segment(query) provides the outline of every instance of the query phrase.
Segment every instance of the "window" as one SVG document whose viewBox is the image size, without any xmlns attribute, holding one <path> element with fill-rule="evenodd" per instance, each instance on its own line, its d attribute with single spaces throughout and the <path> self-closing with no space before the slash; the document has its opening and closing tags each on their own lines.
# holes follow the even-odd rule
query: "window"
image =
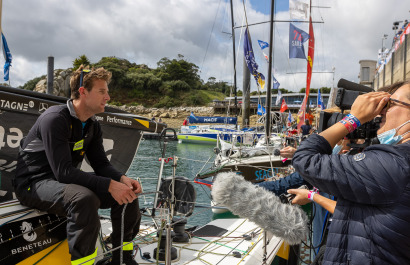
<svg viewBox="0 0 410 265">
<path fill-rule="evenodd" d="M 362 70 L 362 77 L 361 81 L 370 81 L 370 67 L 363 67 Z"/>
</svg>

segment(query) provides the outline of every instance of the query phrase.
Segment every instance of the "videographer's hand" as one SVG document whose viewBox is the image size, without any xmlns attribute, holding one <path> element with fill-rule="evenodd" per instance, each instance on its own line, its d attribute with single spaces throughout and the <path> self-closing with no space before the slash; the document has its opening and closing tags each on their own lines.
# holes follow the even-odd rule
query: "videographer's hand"
<svg viewBox="0 0 410 265">
<path fill-rule="evenodd" d="M 363 124 L 371 120 L 380 114 L 387 102 L 391 95 L 386 92 L 370 92 L 357 97 L 352 106 L 350 113 L 353 115 Z M 344 125 L 338 122 L 320 133 L 319 135 L 323 136 L 329 143 L 332 149 L 340 139 L 347 135 L 348 131 Z"/>
<path fill-rule="evenodd" d="M 280 150 L 280 155 L 283 157 L 288 158 L 292 158 L 295 152 L 296 152 L 296 148 L 289 146 L 286 147 Z"/>
<path fill-rule="evenodd" d="M 362 125 L 363 124 L 371 120 L 381 113 L 382 110 L 387 103 L 391 95 L 386 92 L 371 92 L 358 96 L 354 102 L 351 108 L 351 114 L 358 118 Z"/>
<path fill-rule="evenodd" d="M 308 198 L 308 196 L 309 190 L 305 189 L 290 189 L 286 191 L 290 194 L 294 194 L 297 196 L 295 197 L 294 197 L 291 203 L 293 204 L 304 205 L 310 202 L 311 202 Z"/>
</svg>

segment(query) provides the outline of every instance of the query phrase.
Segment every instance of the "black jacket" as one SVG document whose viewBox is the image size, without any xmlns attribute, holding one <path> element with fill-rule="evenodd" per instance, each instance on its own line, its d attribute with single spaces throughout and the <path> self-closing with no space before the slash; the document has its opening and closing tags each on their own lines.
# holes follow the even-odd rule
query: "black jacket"
<svg viewBox="0 0 410 265">
<path fill-rule="evenodd" d="M 331 155 L 331 148 L 328 142 L 322 137 L 318 135 L 312 135 L 300 145 L 293 158 L 293 165 L 303 178 L 321 190 L 337 197 L 337 203 L 327 241 L 327 245 L 323 264 L 410 264 L 410 142 L 398 145 L 374 145 L 367 148 L 361 153 L 353 156 L 339 155 Z"/>
<path fill-rule="evenodd" d="M 50 178 L 55 179 L 62 183 L 67 183 L 82 185 L 94 191 L 107 192 L 111 179 L 119 181 L 122 175 L 111 165 L 106 156 L 103 146 L 102 131 L 99 123 L 93 118 L 88 119 L 84 127 L 81 121 L 77 118 L 70 99 L 66 105 L 53 106 L 46 110 L 37 120 L 27 135 L 21 143 L 21 149 L 19 153 L 14 184 L 16 191 L 20 188 L 28 188 L 32 182 Z M 79 169 L 84 158 L 85 154 L 91 166 L 96 174 L 85 172 Z"/>
</svg>

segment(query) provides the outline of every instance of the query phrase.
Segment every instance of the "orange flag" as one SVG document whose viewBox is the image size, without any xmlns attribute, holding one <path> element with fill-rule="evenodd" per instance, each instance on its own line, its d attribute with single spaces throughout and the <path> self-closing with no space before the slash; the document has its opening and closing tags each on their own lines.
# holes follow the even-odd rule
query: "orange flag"
<svg viewBox="0 0 410 265">
<path fill-rule="evenodd" d="M 305 96 L 300 109 L 298 113 L 297 123 L 298 123 L 297 127 L 298 129 L 304 124 L 306 112 L 306 108 L 310 90 L 312 72 L 314 57 L 314 40 L 314 34 L 312 20 L 310 15 L 309 26 L 309 37 L 310 35 L 309 42 L 307 64 L 307 74 L 306 87 Z"/>
</svg>

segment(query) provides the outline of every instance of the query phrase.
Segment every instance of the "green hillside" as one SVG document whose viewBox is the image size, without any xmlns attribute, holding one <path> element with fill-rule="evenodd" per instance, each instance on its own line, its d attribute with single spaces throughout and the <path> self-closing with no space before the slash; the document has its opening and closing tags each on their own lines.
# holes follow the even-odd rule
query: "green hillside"
<svg viewBox="0 0 410 265">
<path fill-rule="evenodd" d="M 178 55 L 178 59 L 173 59 L 163 58 L 157 62 L 157 68 L 152 69 L 144 64 L 140 64 L 132 63 L 127 60 L 114 57 L 104 57 L 97 63 L 92 64 L 84 54 L 73 61 L 73 69 L 77 69 L 81 64 L 88 65 L 95 68 L 102 67 L 112 72 L 112 79 L 109 85 L 111 99 L 110 104 L 119 105 L 142 105 L 145 107 L 163 107 L 186 106 L 203 106 L 215 99 L 221 100 L 225 97 L 229 95 L 231 89 L 226 82 L 218 81 L 213 77 L 209 78 L 207 82 L 202 81 L 198 73 L 198 66 L 185 60 L 182 55 Z M 33 90 L 36 84 L 41 78 L 41 76 L 29 81 L 21 88 Z"/>
</svg>

